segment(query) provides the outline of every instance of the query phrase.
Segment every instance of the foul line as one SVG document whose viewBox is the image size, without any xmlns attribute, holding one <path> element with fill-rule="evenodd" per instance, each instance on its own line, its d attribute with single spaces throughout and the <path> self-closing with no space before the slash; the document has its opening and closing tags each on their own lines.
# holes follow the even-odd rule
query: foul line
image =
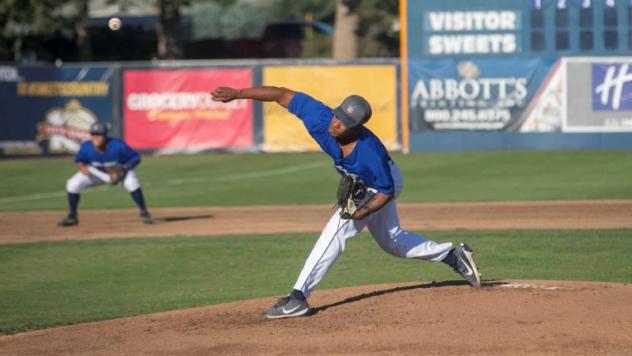
<svg viewBox="0 0 632 356">
<path fill-rule="evenodd" d="M 44 199 L 55 198 L 66 196 L 66 191 L 57 191 L 53 192 L 38 193 L 27 195 L 8 197 L 4 198 L 0 198 L 0 203 L 5 203 L 21 201 L 36 200 Z M 100 191 L 104 191 L 110 188 L 106 186 L 99 186 L 88 192 Z M 85 191 L 81 194 L 86 193 Z"/>
<path fill-rule="evenodd" d="M 167 181 L 166 184 L 171 186 L 178 185 L 196 183 L 204 183 L 216 181 L 222 181 L 237 180 L 258 178 L 279 175 L 297 172 L 303 170 L 321 167 L 326 163 L 318 162 L 314 163 L 291 166 L 278 169 L 269 170 L 229 175 L 212 178 L 206 177 L 186 179 L 176 179 Z"/>
<path fill-rule="evenodd" d="M 278 169 L 261 171 L 230 175 L 212 178 L 206 177 L 183 179 L 168 180 L 164 184 L 168 186 L 175 186 L 185 184 L 190 184 L 227 181 L 232 180 L 241 180 L 265 177 L 285 174 L 321 167 L 327 163 L 319 162 L 314 163 L 291 166 Z M 66 195 L 66 191 L 56 191 L 54 192 L 48 192 L 25 195 L 0 198 L 0 203 L 8 203 L 22 201 L 46 199 L 62 197 Z M 110 186 L 101 186 L 81 193 L 85 193 L 110 189 Z M 152 186 L 155 184 L 146 183 L 141 186 Z"/>
</svg>

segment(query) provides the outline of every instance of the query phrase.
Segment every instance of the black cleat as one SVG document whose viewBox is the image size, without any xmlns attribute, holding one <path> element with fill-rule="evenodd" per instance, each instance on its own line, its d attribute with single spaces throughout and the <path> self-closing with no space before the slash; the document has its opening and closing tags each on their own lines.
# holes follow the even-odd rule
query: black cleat
<svg viewBox="0 0 632 356">
<path fill-rule="evenodd" d="M 310 309 L 308 304 L 306 300 L 302 300 L 289 295 L 289 296 L 282 298 L 274 305 L 270 308 L 266 310 L 261 314 L 263 318 L 271 319 L 288 318 L 302 316 L 308 313 Z"/>
<path fill-rule="evenodd" d="M 154 221 L 150 214 L 147 210 L 145 210 L 140 212 L 141 221 L 145 224 L 153 224 L 154 222 Z"/>
<path fill-rule="evenodd" d="M 79 222 L 77 216 L 72 214 L 69 214 L 69 215 L 58 223 L 58 226 L 62 227 L 66 227 L 78 225 Z"/>
<path fill-rule="evenodd" d="M 456 258 L 456 267 L 453 267 L 455 271 L 461 275 L 468 283 L 474 287 L 480 287 L 481 283 L 480 276 L 476 265 L 473 258 L 473 250 L 469 245 L 465 243 L 461 243 L 460 245 L 454 248 L 452 252 Z"/>
</svg>

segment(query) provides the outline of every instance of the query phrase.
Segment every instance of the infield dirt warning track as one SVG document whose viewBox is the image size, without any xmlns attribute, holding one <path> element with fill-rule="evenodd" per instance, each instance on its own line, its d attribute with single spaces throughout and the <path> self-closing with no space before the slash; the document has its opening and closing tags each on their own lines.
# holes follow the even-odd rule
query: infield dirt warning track
<svg viewBox="0 0 632 356">
<path fill-rule="evenodd" d="M 80 226 L 61 229 L 55 225 L 64 216 L 64 211 L 0 212 L 0 224 L 5 228 L 0 231 L 0 243 L 21 243 L 75 239 L 186 236 L 208 236 L 242 234 L 258 234 L 320 232 L 333 210 L 330 205 L 273 206 L 157 208 L 151 210 L 157 224 L 141 225 L 136 209 L 98 210 L 79 210 Z M 402 227 L 408 230 L 423 231 L 465 229 L 475 230 L 488 229 L 585 229 L 632 228 L 632 200 L 574 200 L 562 201 L 435 203 L 397 203 Z"/>
<path fill-rule="evenodd" d="M 632 284 L 541 281 L 487 281 L 482 289 L 474 289 L 460 282 L 429 283 L 425 282 L 390 285 L 377 285 L 318 291 L 310 299 L 315 315 L 293 319 L 265 320 L 260 318 L 260 311 L 274 303 L 275 298 L 264 298 L 239 302 L 40 330 L 13 335 L 0 336 L 0 355 L 248 355 L 271 354 L 294 355 L 513 355 L 630 355 L 632 351 Z"/>
<path fill-rule="evenodd" d="M 275 302 L 274 297 L 38 330 L 0 337 L 0 355 L 224 355 L 228 354 L 395 355 L 632 355 L 632 284 L 545 281 L 487 280 L 481 289 L 472 288 L 460 280 L 361 286 L 334 290 L 316 290 L 309 302 L 315 311 L 310 317 L 279 320 L 262 320 L 259 313 Z M 148 226 L 140 224 L 136 210 L 85 210 L 80 213 L 81 226 L 70 228 L 59 228 L 55 225 L 64 212 L 0 212 L 0 243 L 21 243 L 59 240 L 164 236 L 319 232 L 332 211 L 330 206 L 298 206 L 216 207 L 152 209 L 158 223 Z M 632 200 L 595 200 L 589 201 L 399 204 L 401 224 L 409 230 L 493 229 L 585 229 L 632 228 Z"/>
</svg>

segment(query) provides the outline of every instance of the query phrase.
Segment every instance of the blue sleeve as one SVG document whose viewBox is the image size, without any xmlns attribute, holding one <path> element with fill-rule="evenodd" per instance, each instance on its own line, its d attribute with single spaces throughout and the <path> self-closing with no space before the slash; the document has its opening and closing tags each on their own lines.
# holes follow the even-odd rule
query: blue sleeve
<svg viewBox="0 0 632 356">
<path fill-rule="evenodd" d="M 382 162 L 379 167 L 378 171 L 376 172 L 374 184 L 375 189 L 385 194 L 390 195 L 394 194 L 394 182 L 390 170 L 390 165 L 386 162 Z"/>
<path fill-rule="evenodd" d="M 87 147 L 85 143 L 82 143 L 78 152 L 75 157 L 74 161 L 77 163 L 81 162 L 85 163 L 89 163 L 90 161 L 87 151 Z"/>
<path fill-rule="evenodd" d="M 319 145 L 323 151 L 329 155 L 335 160 L 341 158 L 341 152 L 334 138 L 328 132 L 329 125 L 333 116 L 333 110 L 321 102 L 303 93 L 297 92 L 293 97 L 288 106 L 289 112 L 300 118 L 309 133 L 312 137 Z"/>
<path fill-rule="evenodd" d="M 333 113 L 332 109 L 326 106 L 326 105 L 310 96 L 300 92 L 296 92 L 289 104 L 288 108 L 289 112 L 301 119 L 309 132 L 313 135 L 327 131 Z"/>
<path fill-rule="evenodd" d="M 119 160 L 124 169 L 128 170 L 133 168 L 139 164 L 141 160 L 141 158 L 138 152 L 129 147 L 127 144 L 120 140 L 121 144 L 121 152 Z"/>
<path fill-rule="evenodd" d="M 378 191 L 388 195 L 394 195 L 394 181 L 391 173 L 390 164 L 390 157 L 386 153 L 381 155 L 380 154 L 379 162 L 375 162 L 373 166 L 373 170 L 374 178 L 373 187 L 378 190 Z"/>
</svg>

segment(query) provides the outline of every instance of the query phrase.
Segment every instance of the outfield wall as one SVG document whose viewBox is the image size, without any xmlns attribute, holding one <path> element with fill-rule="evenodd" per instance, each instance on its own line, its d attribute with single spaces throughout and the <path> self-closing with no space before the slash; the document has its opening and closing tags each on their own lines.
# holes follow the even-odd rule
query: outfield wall
<svg viewBox="0 0 632 356">
<path fill-rule="evenodd" d="M 317 65 L 295 66 L 267 66 L 263 68 L 262 85 L 281 86 L 308 93 L 331 107 L 336 107 L 347 96 L 351 93 L 363 96 L 371 103 L 373 115 L 366 126 L 380 137 L 387 148 L 391 150 L 401 149 L 398 133 L 397 67 L 391 64 L 377 65 L 333 65 L 325 66 Z M 298 151 L 315 151 L 320 149 L 299 120 L 285 109 L 275 103 L 263 103 L 263 135 L 262 150 L 269 152 Z"/>
<path fill-rule="evenodd" d="M 632 96 L 632 73 L 629 69 L 632 42 L 629 29 L 632 19 L 632 2 L 625 0 L 584 1 L 464 0 L 422 1 L 402 0 L 400 6 L 403 127 L 411 130 L 402 134 L 404 150 L 421 151 L 593 149 L 632 149 L 632 103 L 626 103 Z"/>
<path fill-rule="evenodd" d="M 410 151 L 527 150 L 593 149 L 632 149 L 632 59 L 625 57 L 596 57 L 588 58 L 574 57 L 555 60 L 513 58 L 484 58 L 464 60 L 449 59 L 409 62 L 408 79 L 408 116 L 410 124 L 409 147 Z"/>
<path fill-rule="evenodd" d="M 58 68 L 53 66 L 35 67 L 14 67 L 0 66 L 0 156 L 65 154 L 69 152 L 76 152 L 81 141 L 89 138 L 88 129 L 91 123 L 98 120 L 110 124 L 115 132 L 121 131 L 118 107 L 120 99 L 117 92 L 119 73 L 116 67 L 109 65 L 69 65 Z"/>
<path fill-rule="evenodd" d="M 373 104 L 374 116 L 368 126 L 382 139 L 390 150 L 431 151 L 591 149 L 632 149 L 632 60 L 625 57 L 593 57 L 552 60 L 540 58 L 478 58 L 458 60 L 450 58 L 409 61 L 406 81 L 402 76 L 398 59 L 344 61 L 317 60 L 303 61 L 200 61 L 114 64 L 81 64 L 64 66 L 0 67 L 0 156 L 49 155 L 75 153 L 80 142 L 88 137 L 87 130 L 91 122 L 102 121 L 111 124 L 113 137 L 122 137 L 136 149 L 161 154 L 212 151 L 248 151 L 274 152 L 318 150 L 298 120 L 277 105 L 241 100 L 226 104 L 212 102 L 208 93 L 218 86 L 280 85 L 307 92 L 333 107 L 350 93 L 364 95 Z M 408 94 L 403 98 L 400 89 L 405 81 Z M 407 121 L 401 119 L 406 112 Z"/>
<path fill-rule="evenodd" d="M 274 105 L 246 100 L 238 100 L 225 104 L 211 101 L 209 93 L 218 86 L 246 87 L 258 85 L 280 85 L 307 92 L 333 108 L 350 93 L 366 96 L 373 103 L 374 115 L 368 127 L 381 137 L 389 150 L 401 149 L 399 131 L 398 61 L 393 59 L 334 61 L 325 60 L 301 61 L 196 61 L 111 64 L 82 64 L 70 66 L 0 67 L 0 156 L 74 154 L 81 141 L 88 138 L 88 128 L 93 122 L 100 121 L 110 124 L 112 137 L 124 138 L 134 149 L 161 154 L 213 151 L 249 152 L 314 151 L 318 149 L 297 119 Z"/>
</svg>

